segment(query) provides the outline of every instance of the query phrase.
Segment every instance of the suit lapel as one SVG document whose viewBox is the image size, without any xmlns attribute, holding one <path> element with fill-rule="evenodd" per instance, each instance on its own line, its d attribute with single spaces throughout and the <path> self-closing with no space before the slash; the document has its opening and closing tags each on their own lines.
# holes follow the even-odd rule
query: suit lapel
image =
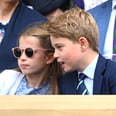
<svg viewBox="0 0 116 116">
<path fill-rule="evenodd" d="M 101 92 L 102 83 L 104 75 L 104 73 L 106 68 L 105 64 L 106 66 L 106 61 L 100 54 L 98 61 L 95 72 L 94 80 L 93 93 L 94 94 L 100 94 Z"/>
</svg>

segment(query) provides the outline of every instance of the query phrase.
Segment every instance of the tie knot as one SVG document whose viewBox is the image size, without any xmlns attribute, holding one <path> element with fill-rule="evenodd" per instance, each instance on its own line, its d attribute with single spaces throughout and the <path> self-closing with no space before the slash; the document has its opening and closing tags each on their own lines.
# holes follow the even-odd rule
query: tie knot
<svg viewBox="0 0 116 116">
<path fill-rule="evenodd" d="M 82 80 L 84 80 L 87 76 L 85 74 L 81 73 L 79 75 L 79 81 Z"/>
</svg>

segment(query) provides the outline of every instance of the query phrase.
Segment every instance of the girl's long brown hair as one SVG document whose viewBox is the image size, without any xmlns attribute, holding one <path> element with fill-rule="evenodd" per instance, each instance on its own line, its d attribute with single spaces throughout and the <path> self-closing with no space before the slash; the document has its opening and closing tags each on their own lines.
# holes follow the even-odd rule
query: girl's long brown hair
<svg viewBox="0 0 116 116">
<path fill-rule="evenodd" d="M 42 28 L 42 24 L 38 23 L 35 23 L 30 25 L 26 28 L 20 33 L 19 38 L 22 36 L 34 36 L 38 38 L 40 42 L 41 47 L 45 49 L 48 49 L 45 54 L 47 55 L 51 53 L 53 54 L 54 53 L 54 49 L 51 44 L 50 37 L 49 33 L 45 30 Z M 51 87 L 50 89 L 52 90 L 52 94 L 57 94 L 59 93 L 58 86 L 58 78 L 60 78 L 63 74 L 63 72 L 59 64 L 58 65 L 56 58 L 49 66 L 48 74 L 46 76 L 47 79 L 52 78 L 50 79 L 51 81 Z M 20 69 L 17 69 L 17 71 L 20 71 Z M 18 40 L 18 42 L 17 45 L 19 42 Z"/>
</svg>

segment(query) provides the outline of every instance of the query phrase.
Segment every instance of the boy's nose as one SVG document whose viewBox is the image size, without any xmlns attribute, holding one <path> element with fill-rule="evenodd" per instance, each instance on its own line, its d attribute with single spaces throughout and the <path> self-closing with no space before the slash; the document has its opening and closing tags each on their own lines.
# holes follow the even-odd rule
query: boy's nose
<svg viewBox="0 0 116 116">
<path fill-rule="evenodd" d="M 54 57 L 57 58 L 58 56 L 57 52 L 55 50 L 54 55 Z"/>
</svg>

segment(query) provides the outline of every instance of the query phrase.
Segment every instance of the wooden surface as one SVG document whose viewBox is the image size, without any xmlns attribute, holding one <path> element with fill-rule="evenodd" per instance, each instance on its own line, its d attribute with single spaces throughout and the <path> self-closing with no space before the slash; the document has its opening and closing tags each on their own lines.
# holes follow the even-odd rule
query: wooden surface
<svg viewBox="0 0 116 116">
<path fill-rule="evenodd" d="M 87 96 L 69 95 L 48 95 L 36 96 L 30 95 L 32 96 L 0 96 L 0 116 L 116 116 L 116 97 L 115 95 L 109 96 L 110 95 L 104 96 L 105 95 L 99 96 Z"/>
</svg>

